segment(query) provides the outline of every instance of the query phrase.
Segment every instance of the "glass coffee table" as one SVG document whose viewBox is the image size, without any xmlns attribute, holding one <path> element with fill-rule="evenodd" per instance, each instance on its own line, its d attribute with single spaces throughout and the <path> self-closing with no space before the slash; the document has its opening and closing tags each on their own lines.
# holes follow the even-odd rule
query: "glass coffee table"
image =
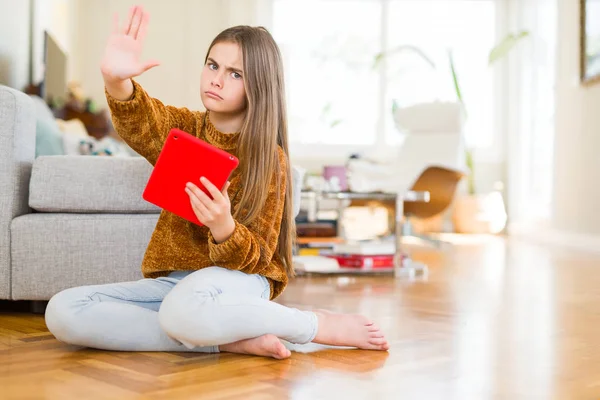
<svg viewBox="0 0 600 400">
<path fill-rule="evenodd" d="M 412 279 L 421 276 L 427 276 L 428 272 L 427 265 L 415 261 L 407 254 L 402 251 L 402 241 L 403 231 L 402 227 L 404 210 L 404 202 L 430 202 L 430 192 L 426 191 L 414 191 L 410 190 L 400 194 L 385 192 L 360 192 L 342 191 L 336 192 L 302 191 L 302 198 L 309 202 L 308 216 L 309 221 L 315 223 L 320 201 L 325 199 L 330 200 L 369 200 L 394 202 L 395 206 L 394 242 L 395 246 L 393 273 L 395 277 Z M 338 219 L 346 206 L 341 201 L 338 207 Z M 344 268 L 335 272 L 344 273 L 352 272 Z M 338 222 L 338 233 L 342 232 L 341 224 Z M 369 270 L 370 274 L 378 271 Z M 334 273 L 332 270 L 325 273 Z"/>
</svg>

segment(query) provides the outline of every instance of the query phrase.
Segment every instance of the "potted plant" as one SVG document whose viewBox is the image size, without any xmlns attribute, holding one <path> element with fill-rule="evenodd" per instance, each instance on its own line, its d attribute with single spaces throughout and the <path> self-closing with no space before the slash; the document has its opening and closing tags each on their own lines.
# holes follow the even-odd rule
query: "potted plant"
<svg viewBox="0 0 600 400">
<path fill-rule="evenodd" d="M 499 233 L 503 231 L 506 225 L 507 217 L 504 201 L 501 191 L 503 187 L 497 187 L 490 193 L 480 193 L 476 190 L 474 176 L 475 166 L 472 148 L 467 147 L 465 157 L 466 165 L 469 172 L 467 179 L 467 194 L 458 196 L 454 203 L 452 218 L 455 231 L 461 233 Z M 488 58 L 488 67 L 504 57 L 523 39 L 529 36 L 529 32 L 522 31 L 516 34 L 509 34 L 498 44 L 491 49 Z M 463 99 L 459 79 L 451 52 L 449 55 L 449 62 L 456 95 L 466 115 L 468 115 L 466 105 Z"/>
</svg>

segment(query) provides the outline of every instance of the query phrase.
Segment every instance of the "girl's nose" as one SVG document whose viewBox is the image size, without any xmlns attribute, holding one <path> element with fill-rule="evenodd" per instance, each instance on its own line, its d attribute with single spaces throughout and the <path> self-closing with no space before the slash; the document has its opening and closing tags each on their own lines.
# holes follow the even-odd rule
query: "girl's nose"
<svg viewBox="0 0 600 400">
<path fill-rule="evenodd" d="M 213 78 L 211 83 L 212 85 L 217 87 L 222 88 L 223 78 L 220 72 L 217 72 Z"/>
</svg>

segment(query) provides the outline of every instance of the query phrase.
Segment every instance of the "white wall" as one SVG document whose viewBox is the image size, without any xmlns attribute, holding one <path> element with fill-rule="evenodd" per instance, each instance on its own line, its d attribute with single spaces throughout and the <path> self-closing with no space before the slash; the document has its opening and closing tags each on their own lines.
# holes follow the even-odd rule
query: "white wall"
<svg viewBox="0 0 600 400">
<path fill-rule="evenodd" d="M 269 19 L 270 8 L 266 0 L 179 0 L 175 1 L 151 0 L 78 0 L 77 25 L 74 30 L 73 45 L 74 68 L 72 78 L 82 83 L 85 94 L 96 100 L 102 107 L 105 103 L 104 90 L 99 68 L 106 40 L 111 28 L 113 12 L 118 12 L 122 23 L 126 17 L 130 7 L 135 4 L 141 4 L 150 12 L 151 20 L 144 50 L 144 59 L 158 59 L 162 65 L 147 72 L 137 79 L 151 95 L 168 104 L 189 107 L 193 109 L 203 109 L 199 94 L 200 74 L 206 52 L 211 41 L 222 30 L 230 26 L 239 24 L 262 25 Z"/>
<path fill-rule="evenodd" d="M 30 3 L 26 0 L 0 0 L 0 83 L 23 91 L 29 82 L 29 54 L 30 50 L 29 41 L 30 34 L 29 30 L 30 10 Z"/>
<path fill-rule="evenodd" d="M 600 235 L 600 112 L 600 84 L 584 88 L 579 82 L 579 1 L 558 1 L 558 42 L 557 57 L 558 63 L 556 93 L 557 98 L 556 109 L 555 181 L 554 192 L 553 225 L 558 230 L 581 234 Z"/>
<path fill-rule="evenodd" d="M 33 50 L 32 54 L 33 62 L 33 83 L 38 84 L 43 78 L 43 57 L 44 31 L 50 32 L 65 52 L 70 53 L 73 34 L 73 23 L 77 0 L 0 0 L 0 83 L 22 90 L 29 84 L 30 52 L 30 11 L 33 6 L 33 32 L 32 42 Z M 69 58 L 70 64 L 73 58 Z"/>
<path fill-rule="evenodd" d="M 73 50 L 72 45 L 75 16 L 77 8 L 77 0 L 33 0 L 34 11 L 33 32 L 33 79 L 34 83 L 39 83 L 43 78 L 44 71 L 43 66 L 44 31 L 48 31 L 61 47 L 68 55 L 67 76 L 70 76 L 74 61 L 72 54 Z"/>
</svg>

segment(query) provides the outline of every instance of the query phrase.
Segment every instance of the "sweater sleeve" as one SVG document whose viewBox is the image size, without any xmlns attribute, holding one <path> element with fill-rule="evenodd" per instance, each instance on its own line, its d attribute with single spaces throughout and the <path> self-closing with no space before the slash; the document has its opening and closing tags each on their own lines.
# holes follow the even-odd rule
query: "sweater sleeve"
<svg viewBox="0 0 600 400">
<path fill-rule="evenodd" d="M 265 205 L 257 218 L 248 227 L 235 220 L 235 227 L 231 236 L 222 243 L 217 244 L 209 230 L 209 255 L 212 262 L 221 267 L 240 271 L 250 274 L 257 274 L 269 267 L 278 245 L 284 206 L 287 181 L 286 170 L 286 161 L 284 153 L 279 149 L 280 170 L 282 175 L 281 184 L 277 187 L 277 176 L 272 177 L 269 187 L 269 191 Z"/>
<path fill-rule="evenodd" d="M 105 89 L 105 93 L 115 129 L 119 135 L 132 149 L 145 158 L 154 166 L 169 132 L 173 128 L 177 128 L 189 133 L 193 133 L 196 121 L 195 113 L 186 108 L 178 108 L 171 106 L 166 106 L 158 100 L 151 97 L 136 81 L 132 80 L 134 90 L 131 98 L 125 101 L 116 100 Z"/>
</svg>

